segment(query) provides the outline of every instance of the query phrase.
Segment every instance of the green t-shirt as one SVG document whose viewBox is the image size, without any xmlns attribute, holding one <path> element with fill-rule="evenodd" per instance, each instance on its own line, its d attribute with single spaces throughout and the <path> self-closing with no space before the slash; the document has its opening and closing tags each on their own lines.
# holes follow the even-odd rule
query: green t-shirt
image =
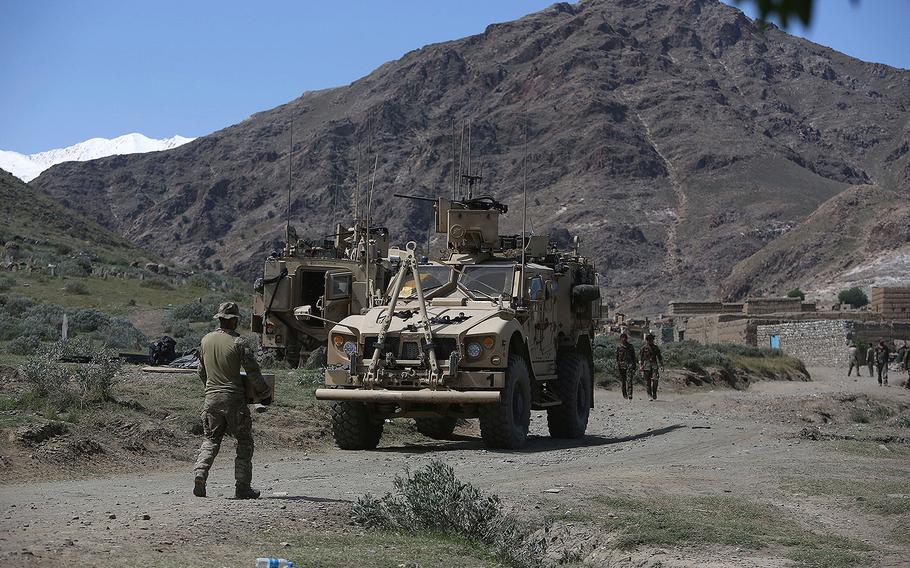
<svg viewBox="0 0 910 568">
<path fill-rule="evenodd" d="M 254 393 L 258 395 L 268 392 L 268 388 L 262 376 L 260 367 L 251 349 L 244 344 L 243 340 L 237 332 L 219 329 L 205 335 L 201 341 L 199 375 L 205 385 L 205 392 L 207 397 L 215 395 L 228 395 L 247 401 L 245 379 L 241 374 L 241 367 L 247 372 L 246 380 L 251 381 Z"/>
</svg>

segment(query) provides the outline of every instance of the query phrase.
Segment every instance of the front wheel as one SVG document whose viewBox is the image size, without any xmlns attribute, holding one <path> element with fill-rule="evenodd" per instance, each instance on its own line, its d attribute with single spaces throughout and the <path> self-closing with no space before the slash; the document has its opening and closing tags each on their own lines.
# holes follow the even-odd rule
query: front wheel
<svg viewBox="0 0 910 568">
<path fill-rule="evenodd" d="M 376 448 L 382 436 L 384 423 L 382 420 L 374 418 L 369 408 L 365 403 L 348 401 L 336 401 L 332 403 L 331 414 L 333 436 L 338 448 L 346 450 L 371 450 Z"/>
<path fill-rule="evenodd" d="M 520 356 L 510 353 L 505 385 L 501 393 L 501 398 L 499 404 L 488 404 L 480 405 L 480 425 L 482 438 L 486 447 L 500 449 L 518 449 L 526 444 L 530 421 L 531 399 L 530 376 L 526 361 Z"/>
<path fill-rule="evenodd" d="M 549 408 L 547 413 L 548 427 L 551 437 L 558 438 L 581 438 L 585 433 L 589 417 L 591 404 L 590 396 L 592 378 L 588 361 L 579 353 L 572 350 L 558 354 L 557 359 L 557 380 L 548 384 L 562 401 L 561 405 Z"/>
</svg>

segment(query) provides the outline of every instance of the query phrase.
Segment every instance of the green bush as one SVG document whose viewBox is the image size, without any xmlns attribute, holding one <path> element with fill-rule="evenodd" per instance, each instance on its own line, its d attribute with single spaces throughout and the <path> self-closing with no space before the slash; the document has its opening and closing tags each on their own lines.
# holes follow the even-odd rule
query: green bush
<svg viewBox="0 0 910 568">
<path fill-rule="evenodd" d="M 39 337 L 35 336 L 18 336 L 7 343 L 6 348 L 7 353 L 15 355 L 33 355 L 39 347 L 41 343 Z"/>
<path fill-rule="evenodd" d="M 66 294 L 79 295 L 89 295 L 90 293 L 88 288 L 83 282 L 73 281 L 69 281 L 64 285 L 63 289 Z"/>
<path fill-rule="evenodd" d="M 145 279 L 141 281 L 140 286 L 151 289 L 174 290 L 174 286 L 168 279 L 158 276 L 154 276 Z"/>
<path fill-rule="evenodd" d="M 149 341 L 146 335 L 142 332 L 130 321 L 122 318 L 110 318 L 109 322 L 100 330 L 102 339 L 105 345 L 110 348 L 125 349 L 145 349 Z"/>
<path fill-rule="evenodd" d="M 8 291 L 13 288 L 16 284 L 16 280 L 10 277 L 6 276 L 0 276 L 0 292 L 4 292 Z"/>
<path fill-rule="evenodd" d="M 805 293 L 798 287 L 793 289 L 787 293 L 787 297 L 792 298 L 798 298 L 802 301 L 806 300 L 805 299 Z"/>
<path fill-rule="evenodd" d="M 91 275 L 92 269 L 92 264 L 90 260 L 81 257 L 79 258 L 68 258 L 59 263 L 58 268 L 58 272 L 61 276 L 74 277 L 83 277 Z"/>
<path fill-rule="evenodd" d="M 80 332 L 93 332 L 110 324 L 110 317 L 105 313 L 93 308 L 79 309 L 71 315 L 69 319 L 70 325 L 70 329 Z"/>
<path fill-rule="evenodd" d="M 175 349 L 178 354 L 182 353 L 186 353 L 193 350 L 199 349 L 202 337 L 209 331 L 201 332 L 196 330 L 192 330 L 184 336 L 176 339 L 176 344 Z"/>
<path fill-rule="evenodd" d="M 121 367 L 121 362 L 115 353 L 105 348 L 94 347 L 91 342 L 77 338 L 41 347 L 22 367 L 27 382 L 31 387 L 35 396 L 44 399 L 60 411 L 66 410 L 76 405 L 83 407 L 88 404 L 105 401 L 109 396 L 114 377 Z M 65 364 L 62 359 L 71 355 L 89 356 L 91 361 L 85 364 Z"/>
<path fill-rule="evenodd" d="M 369 494 L 359 498 L 352 508 L 351 516 L 354 523 L 366 528 L 418 532 L 432 532 L 448 534 L 485 545 L 504 561 L 515 566 L 534 567 L 542 565 L 546 550 L 546 540 L 532 540 L 531 532 L 513 516 L 505 512 L 499 498 L 494 495 L 487 495 L 471 484 L 458 481 L 451 467 L 439 461 L 434 461 L 412 473 L 406 470 L 404 477 L 396 476 L 394 482 L 394 494 L 390 493 L 379 499 Z"/>
<path fill-rule="evenodd" d="M 45 303 L 37 303 L 30 306 L 21 316 L 20 327 L 22 333 L 28 335 L 34 335 L 39 337 L 43 340 L 50 341 L 56 340 L 60 338 L 63 316 L 65 312 L 64 308 L 53 304 Z"/>
<path fill-rule="evenodd" d="M 838 301 L 843 304 L 848 304 L 856 308 L 863 307 L 869 303 L 868 297 L 862 289 L 858 287 L 854 287 L 841 291 L 838 295 Z"/>
</svg>

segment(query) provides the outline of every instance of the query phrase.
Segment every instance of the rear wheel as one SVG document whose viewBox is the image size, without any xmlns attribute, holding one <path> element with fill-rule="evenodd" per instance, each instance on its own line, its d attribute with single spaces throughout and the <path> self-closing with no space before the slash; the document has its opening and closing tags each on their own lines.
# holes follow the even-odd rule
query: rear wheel
<svg viewBox="0 0 910 568">
<path fill-rule="evenodd" d="M 526 442 L 530 423 L 531 400 L 530 377 L 527 364 L 521 356 L 510 354 L 505 386 L 501 393 L 501 398 L 499 404 L 488 404 L 480 405 L 480 425 L 482 438 L 486 447 L 501 449 L 517 449 L 523 447 Z"/>
<path fill-rule="evenodd" d="M 590 367 L 584 356 L 575 351 L 561 352 L 557 357 L 557 368 L 558 380 L 547 384 L 558 396 L 562 402 L 561 405 L 549 408 L 547 413 L 548 427 L 551 436 L 557 438 L 579 438 L 584 436 L 590 413 L 591 376 Z"/>
<path fill-rule="evenodd" d="M 331 408 L 331 415 L 333 436 L 337 446 L 345 450 L 368 450 L 376 448 L 381 438 L 383 431 L 384 421 L 374 417 L 366 403 L 347 401 L 334 401 Z"/>
<path fill-rule="evenodd" d="M 430 418 L 415 418 L 417 430 L 422 434 L 433 439 L 440 440 L 451 439 L 458 418 L 448 417 L 432 417 Z"/>
</svg>

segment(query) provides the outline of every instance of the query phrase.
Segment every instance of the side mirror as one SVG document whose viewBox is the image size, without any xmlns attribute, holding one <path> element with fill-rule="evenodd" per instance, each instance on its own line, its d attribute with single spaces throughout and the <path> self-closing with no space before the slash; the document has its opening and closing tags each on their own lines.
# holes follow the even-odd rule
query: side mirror
<svg viewBox="0 0 910 568">
<path fill-rule="evenodd" d="M 297 320 L 305 321 L 310 319 L 310 317 L 312 314 L 312 305 L 304 305 L 298 307 L 294 309 L 294 315 Z"/>
</svg>

